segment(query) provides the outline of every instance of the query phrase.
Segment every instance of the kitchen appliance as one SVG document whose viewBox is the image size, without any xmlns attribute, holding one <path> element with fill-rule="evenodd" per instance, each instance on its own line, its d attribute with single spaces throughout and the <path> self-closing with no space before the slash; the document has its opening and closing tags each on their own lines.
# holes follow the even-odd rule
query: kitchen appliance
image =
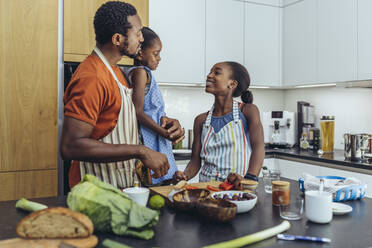
<svg viewBox="0 0 372 248">
<path fill-rule="evenodd" d="M 262 122 L 264 130 L 264 140 L 265 144 L 271 147 L 284 148 L 292 147 L 296 143 L 295 134 L 295 113 L 286 111 L 272 111 L 268 112 L 264 112 L 262 118 Z"/>
<path fill-rule="evenodd" d="M 364 159 L 368 160 L 369 158 L 367 154 L 369 154 L 369 141 L 370 137 L 369 134 L 355 134 L 345 133 L 344 136 L 344 155 L 345 159 L 349 159 L 352 161 L 361 161 Z"/>
<path fill-rule="evenodd" d="M 308 138 L 310 135 L 310 128 L 314 127 L 315 119 L 314 110 L 314 106 L 310 105 L 310 103 L 302 101 L 298 101 L 297 104 L 297 140 L 297 144 L 300 144 L 300 140 L 302 136 L 302 133 L 306 133 Z M 312 143 L 308 144 L 312 146 Z"/>
</svg>

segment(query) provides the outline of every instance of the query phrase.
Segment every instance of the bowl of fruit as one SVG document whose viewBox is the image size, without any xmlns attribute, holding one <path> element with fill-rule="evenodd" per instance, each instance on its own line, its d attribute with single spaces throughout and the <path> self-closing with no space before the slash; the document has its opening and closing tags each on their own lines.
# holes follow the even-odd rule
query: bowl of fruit
<svg viewBox="0 0 372 248">
<path fill-rule="evenodd" d="M 216 192 L 211 195 L 211 198 L 216 199 L 223 199 L 231 202 L 237 205 L 237 213 L 242 213 L 250 211 L 256 204 L 257 200 L 257 196 L 255 194 L 241 191 L 219 191 L 221 192 Z"/>
</svg>

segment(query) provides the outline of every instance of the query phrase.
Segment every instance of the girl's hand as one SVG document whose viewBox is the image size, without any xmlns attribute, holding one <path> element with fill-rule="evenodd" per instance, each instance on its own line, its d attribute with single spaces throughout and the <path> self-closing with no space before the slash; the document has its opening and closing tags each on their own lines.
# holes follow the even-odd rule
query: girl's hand
<svg viewBox="0 0 372 248">
<path fill-rule="evenodd" d="M 178 120 L 176 119 L 169 118 L 165 116 L 164 115 L 161 119 L 161 127 L 165 128 L 167 131 L 165 138 L 169 139 L 173 144 L 177 143 L 183 139 L 185 133 L 184 128 L 182 128 Z"/>
<path fill-rule="evenodd" d="M 176 171 L 174 175 L 173 174 L 172 182 L 173 184 L 177 184 L 178 182 L 182 180 L 186 180 L 186 181 L 188 180 L 186 175 L 181 171 Z"/>
<path fill-rule="evenodd" d="M 227 178 L 227 182 L 229 182 L 229 183 L 234 185 L 234 187 L 233 188 L 237 190 L 242 190 L 243 187 L 242 186 L 240 182 L 243 180 L 243 177 L 236 173 L 230 173 Z"/>
</svg>

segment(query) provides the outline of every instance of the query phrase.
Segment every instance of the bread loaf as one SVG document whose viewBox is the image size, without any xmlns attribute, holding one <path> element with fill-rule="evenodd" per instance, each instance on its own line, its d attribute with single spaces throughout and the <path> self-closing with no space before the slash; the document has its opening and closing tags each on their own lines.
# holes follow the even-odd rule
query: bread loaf
<svg viewBox="0 0 372 248">
<path fill-rule="evenodd" d="M 93 224 L 89 218 L 85 215 L 71 210 L 67 208 L 59 207 L 54 208 L 49 208 L 39 211 L 34 212 L 22 219 L 18 224 L 16 230 L 17 234 L 21 237 L 26 238 L 78 238 L 87 237 L 93 233 Z"/>
</svg>

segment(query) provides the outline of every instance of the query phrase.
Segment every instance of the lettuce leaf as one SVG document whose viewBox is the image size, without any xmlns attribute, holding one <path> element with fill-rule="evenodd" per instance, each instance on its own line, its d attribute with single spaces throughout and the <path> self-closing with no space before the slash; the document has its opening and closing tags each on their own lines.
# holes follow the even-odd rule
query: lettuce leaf
<svg viewBox="0 0 372 248">
<path fill-rule="evenodd" d="M 67 204 L 71 210 L 80 212 L 88 216 L 93 222 L 95 230 L 105 232 L 112 232 L 119 235 L 126 235 L 140 238 L 148 240 L 154 236 L 154 232 L 152 229 L 157 223 L 159 219 L 159 215 L 158 212 L 137 204 L 133 201 L 123 192 L 109 184 L 103 182 L 92 175 L 85 175 L 84 179 L 77 185 L 73 187 L 67 198 Z"/>
</svg>

